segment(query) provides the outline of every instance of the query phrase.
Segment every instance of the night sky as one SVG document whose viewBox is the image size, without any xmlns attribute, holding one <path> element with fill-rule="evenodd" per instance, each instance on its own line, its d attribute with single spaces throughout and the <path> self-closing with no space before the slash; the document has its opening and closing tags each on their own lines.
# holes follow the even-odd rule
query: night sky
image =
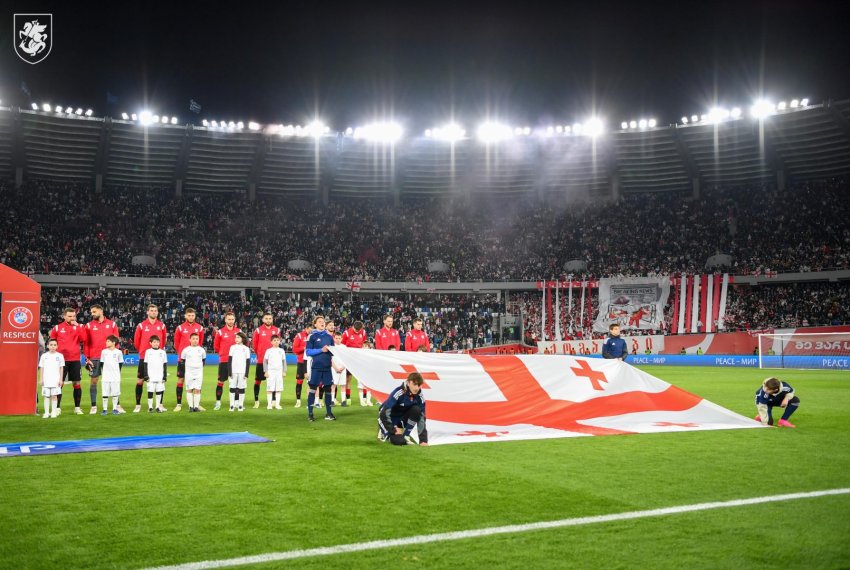
<svg viewBox="0 0 850 570">
<path fill-rule="evenodd" d="M 96 116 L 134 112 L 146 107 L 161 114 L 178 115 L 182 122 L 210 119 L 302 123 L 319 114 L 334 130 L 393 116 L 411 133 L 443 122 L 453 114 L 470 130 L 485 117 L 531 126 L 580 121 L 597 111 L 615 129 L 623 119 L 656 117 L 662 125 L 705 110 L 714 104 L 747 106 L 761 92 L 774 101 L 808 96 L 812 101 L 850 98 L 850 2 L 784 1 L 767 2 L 673 3 L 632 2 L 540 3 L 527 1 L 477 3 L 401 2 L 293 2 L 269 7 L 269 3 L 231 2 L 228 8 L 208 8 L 200 2 L 119 2 L 95 4 L 35 2 L 3 3 L 0 43 L 0 97 L 4 104 L 29 105 L 31 99 L 20 91 L 21 80 L 28 85 L 34 101 L 94 108 Z M 48 59 L 32 67 L 16 58 L 10 36 L 13 12 L 53 12 L 55 41 Z M 192 115 L 187 108 L 190 97 L 203 105 L 201 116 Z M 106 92 L 118 97 L 118 104 L 107 104 Z"/>
</svg>

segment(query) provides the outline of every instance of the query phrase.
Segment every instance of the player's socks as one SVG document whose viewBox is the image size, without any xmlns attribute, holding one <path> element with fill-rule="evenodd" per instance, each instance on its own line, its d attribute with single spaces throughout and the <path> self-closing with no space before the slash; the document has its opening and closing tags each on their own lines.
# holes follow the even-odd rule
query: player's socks
<svg viewBox="0 0 850 570">
<path fill-rule="evenodd" d="M 255 402 L 259 401 L 260 387 L 261 383 L 259 380 L 255 380 L 254 387 L 254 400 Z"/>
<path fill-rule="evenodd" d="M 108 402 L 109 398 L 107 396 L 103 396 L 102 400 L 103 404 L 103 412 L 108 411 Z"/>
<path fill-rule="evenodd" d="M 140 406 L 141 404 L 141 399 L 143 391 L 143 383 L 138 381 L 135 390 L 136 406 Z"/>
<path fill-rule="evenodd" d="M 164 392 L 165 391 L 157 393 L 157 394 L 156 400 L 157 398 L 157 408 L 159 409 L 163 408 L 163 404 Z"/>
<path fill-rule="evenodd" d="M 300 401 L 302 396 L 302 394 L 303 380 L 297 380 L 296 383 L 295 394 L 296 392 L 296 400 Z"/>
<path fill-rule="evenodd" d="M 80 407 L 82 391 L 81 386 L 78 382 L 73 385 L 73 393 L 75 408 L 79 408 Z"/>
<path fill-rule="evenodd" d="M 350 400 L 351 398 L 351 390 L 347 388 L 345 391 L 345 397 L 346 401 Z"/>
<path fill-rule="evenodd" d="M 315 389 L 310 388 L 308 391 L 307 406 L 309 415 L 313 415 L 313 408 L 315 403 L 316 393 Z"/>
<path fill-rule="evenodd" d="M 61 406 L 62 396 L 61 389 L 60 387 L 60 392 L 57 396 L 57 404 L 56 408 L 62 407 Z"/>
<path fill-rule="evenodd" d="M 790 402 L 786 407 L 782 415 L 781 420 L 787 422 L 793 413 L 798 409 L 799 403 Z"/>
<path fill-rule="evenodd" d="M 326 409 L 326 415 L 332 416 L 333 397 L 330 389 L 325 391 L 324 398 Z"/>
<path fill-rule="evenodd" d="M 181 405 L 182 403 L 183 394 L 184 388 L 184 384 L 180 382 L 178 382 L 176 386 L 176 395 L 177 405 Z"/>
<path fill-rule="evenodd" d="M 119 398 L 118 396 L 114 396 L 113 399 L 113 411 L 117 410 L 117 409 L 119 406 Z"/>
<path fill-rule="evenodd" d="M 148 405 L 149 409 L 152 409 L 153 407 L 153 392 L 148 391 Z"/>
<path fill-rule="evenodd" d="M 234 388 L 230 388 L 229 391 L 229 402 L 230 408 L 233 408 L 235 404 L 236 398 L 237 400 L 236 389 Z"/>
<path fill-rule="evenodd" d="M 219 381 L 217 384 L 216 391 L 216 402 L 220 402 L 223 392 L 223 382 Z"/>
<path fill-rule="evenodd" d="M 44 397 L 44 412 L 45 416 L 49 416 L 51 403 L 52 398 L 48 397 Z"/>
<path fill-rule="evenodd" d="M 97 404 L 97 384 L 94 384 L 90 385 L 90 394 L 91 406 L 96 408 Z"/>
</svg>

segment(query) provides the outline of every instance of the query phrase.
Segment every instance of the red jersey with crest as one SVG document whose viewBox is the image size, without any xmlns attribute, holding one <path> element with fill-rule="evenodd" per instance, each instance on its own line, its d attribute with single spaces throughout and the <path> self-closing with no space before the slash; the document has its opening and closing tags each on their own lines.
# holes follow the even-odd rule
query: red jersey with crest
<svg viewBox="0 0 850 570">
<path fill-rule="evenodd" d="M 423 330 L 413 329 L 407 333 L 405 340 L 405 351 L 409 351 L 414 352 L 418 350 L 420 346 L 424 346 L 426 351 L 430 351 L 430 345 L 427 333 Z"/>
<path fill-rule="evenodd" d="M 80 362 L 80 344 L 84 342 L 85 338 L 85 331 L 83 325 L 68 325 L 64 321 L 52 328 L 49 334 L 49 338 L 57 340 L 58 346 L 57 350 L 62 354 L 66 362 Z"/>
<path fill-rule="evenodd" d="M 87 323 L 84 327 L 84 347 L 83 351 L 86 359 L 100 359 L 100 353 L 106 348 L 105 342 L 107 337 L 113 335 L 119 338 L 119 328 L 113 321 L 104 317 L 103 321 L 93 320 Z"/>
<path fill-rule="evenodd" d="M 347 347 L 354 348 L 361 348 L 367 339 L 367 334 L 365 328 L 357 332 L 354 327 L 350 327 L 342 334 L 342 344 Z"/>
<path fill-rule="evenodd" d="M 401 350 L 401 346 L 399 332 L 397 329 L 383 327 L 375 332 L 375 348 L 379 350 L 387 350 L 391 346 L 395 346 L 397 350 Z"/>
<path fill-rule="evenodd" d="M 144 357 L 148 348 L 150 348 L 150 336 L 158 336 L 161 349 L 165 346 L 167 338 L 167 330 L 165 325 L 158 319 L 151 323 L 150 319 L 146 319 L 138 324 L 135 331 L 134 340 L 134 344 L 139 354 L 139 361 L 144 363 Z"/>
<path fill-rule="evenodd" d="M 309 338 L 309 333 L 305 331 L 300 331 L 295 337 L 293 341 L 292 349 L 297 358 L 297 362 L 300 363 L 304 362 L 305 351 L 307 339 Z"/>
<path fill-rule="evenodd" d="M 280 336 L 281 334 L 280 329 L 273 325 L 268 327 L 264 324 L 261 324 L 254 332 L 252 338 L 252 347 L 257 356 L 257 362 L 262 363 L 264 359 L 265 353 L 268 349 L 272 347 L 271 342 L 271 337 L 275 335 Z"/>
<path fill-rule="evenodd" d="M 225 326 L 219 329 L 218 329 L 214 338 L 214 349 L 221 359 L 220 362 L 225 363 L 229 361 L 229 348 L 235 344 L 235 335 L 242 330 L 235 326 L 232 329 Z"/>
<path fill-rule="evenodd" d="M 204 327 L 197 322 L 191 323 L 185 321 L 176 327 L 174 335 L 174 347 L 177 354 L 182 355 L 183 350 L 190 345 L 190 338 L 191 334 L 195 333 L 199 335 L 199 346 L 203 346 L 204 336 Z"/>
</svg>

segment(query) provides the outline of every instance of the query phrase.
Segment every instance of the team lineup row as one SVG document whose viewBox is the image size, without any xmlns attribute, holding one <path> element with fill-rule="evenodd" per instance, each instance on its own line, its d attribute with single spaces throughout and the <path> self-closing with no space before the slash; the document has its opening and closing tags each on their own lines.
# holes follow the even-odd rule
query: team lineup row
<svg viewBox="0 0 850 570">
<path fill-rule="evenodd" d="M 85 325 L 77 324 L 75 309 L 64 310 L 62 322 L 51 329 L 48 350 L 39 361 L 40 379 L 45 407 L 44 417 L 56 417 L 61 411 L 62 387 L 66 380 L 74 385 L 75 414 L 81 414 L 81 345 L 90 377 L 91 414 L 97 414 L 97 386 L 101 385 L 102 415 L 107 415 L 110 397 L 115 415 L 125 412 L 119 403 L 121 370 L 124 360 L 115 323 L 105 317 L 101 305 L 90 307 L 92 319 Z M 339 344 L 353 348 L 371 348 L 362 322 L 355 322 L 345 333 L 336 332 L 334 322 L 317 315 L 312 324 L 297 334 L 292 347 L 297 360 L 296 379 L 296 407 L 300 407 L 304 380 L 308 383 L 307 411 L 309 421 L 315 421 L 313 408 L 321 408 L 324 397 L 325 420 L 337 420 L 332 411 L 339 390 L 342 407 L 350 405 L 351 375 L 339 358 L 332 355 L 327 347 Z M 169 332 L 158 318 L 158 307 L 152 304 L 147 307 L 147 318 L 136 326 L 134 340 L 139 352 L 135 413 L 141 412 L 141 398 L 147 381 L 149 412 L 165 412 L 162 401 L 167 373 L 167 355 L 163 349 Z M 215 332 L 214 347 L 219 359 L 215 409 L 220 410 L 225 381 L 229 383 L 230 411 L 243 411 L 251 358 L 247 335 L 235 326 L 235 314 L 226 313 L 224 326 Z M 205 411 L 200 405 L 201 386 L 207 353 L 202 346 L 203 327 L 197 323 L 194 308 L 185 310 L 186 321 L 176 328 L 173 344 L 178 355 L 175 411 L 180 411 L 185 387 L 190 412 Z M 286 372 L 286 356 L 281 346 L 281 334 L 270 313 L 266 313 L 252 335 L 251 344 L 257 356 L 254 387 L 254 408 L 260 408 L 259 395 L 262 382 L 266 381 L 267 409 L 281 409 L 280 397 Z M 411 426 L 419 426 L 419 443 L 427 443 L 423 398 L 420 390 L 421 378 L 408 379 L 400 388 L 401 393 L 389 397 L 381 408 L 383 439 L 398 444 L 411 433 Z M 398 330 L 392 328 L 393 316 L 385 315 L 383 328 L 375 332 L 375 349 L 396 350 L 400 347 Z M 430 349 L 427 335 L 422 329 L 422 320 L 417 318 L 405 344 L 408 350 L 423 351 Z M 372 405 L 371 393 L 361 385 L 360 405 Z"/>
</svg>

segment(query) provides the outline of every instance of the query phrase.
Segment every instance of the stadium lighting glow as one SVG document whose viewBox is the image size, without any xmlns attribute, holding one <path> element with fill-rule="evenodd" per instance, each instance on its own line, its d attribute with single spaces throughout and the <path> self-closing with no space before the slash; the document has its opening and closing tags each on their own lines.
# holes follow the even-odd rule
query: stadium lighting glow
<svg viewBox="0 0 850 570">
<path fill-rule="evenodd" d="M 804 107 L 808 106 L 809 102 L 809 100 L 808 98 L 804 98 L 800 101 L 800 105 L 803 107 Z"/>
<path fill-rule="evenodd" d="M 730 114 L 733 119 L 739 119 L 742 113 L 742 111 L 739 107 L 735 107 L 731 110 Z"/>
<path fill-rule="evenodd" d="M 164 124 L 168 124 L 169 120 L 169 117 L 167 116 L 162 116 L 161 121 Z"/>
<path fill-rule="evenodd" d="M 523 135 L 527 136 L 531 134 L 531 128 L 527 126 L 523 128 L 522 133 Z"/>
<path fill-rule="evenodd" d="M 684 124 L 688 124 L 689 120 L 687 116 L 683 116 L 681 119 L 681 122 Z"/>
<path fill-rule="evenodd" d="M 138 118 L 137 114 L 133 113 L 135 114 L 131 114 L 131 120 L 136 121 Z"/>
<path fill-rule="evenodd" d="M 55 109 L 56 113 L 61 114 L 63 111 L 63 107 L 61 106 L 57 106 Z"/>
<path fill-rule="evenodd" d="M 218 126 L 218 125 L 217 121 L 213 120 L 212 122 L 211 120 L 211 125 L 213 128 L 217 128 Z"/>
<path fill-rule="evenodd" d="M 509 126 L 495 122 L 485 122 L 478 127 L 476 133 L 478 139 L 485 143 L 495 143 L 504 140 L 510 139 L 513 135 L 513 131 Z"/>
<path fill-rule="evenodd" d="M 571 127 L 566 125 L 562 128 L 564 128 L 564 133 L 566 134 L 570 134 L 571 130 Z"/>
<path fill-rule="evenodd" d="M 260 130 L 261 126 L 257 123 L 252 121 L 248 123 L 248 128 L 251 130 L 255 131 Z"/>
<path fill-rule="evenodd" d="M 555 132 L 559 134 L 563 133 L 564 131 L 564 127 L 560 125 L 559 125 L 555 127 Z"/>
<path fill-rule="evenodd" d="M 37 111 L 39 107 L 37 103 L 32 103 L 31 105 L 32 109 Z"/>
<path fill-rule="evenodd" d="M 518 127 L 515 127 L 513 133 L 518 136 L 522 134 L 522 128 Z"/>
<path fill-rule="evenodd" d="M 438 127 L 429 130 L 432 135 L 426 135 L 442 141 L 453 143 L 465 139 L 466 131 L 459 125 L 455 123 L 448 123 L 448 124 Z"/>
<path fill-rule="evenodd" d="M 572 125 L 572 130 L 573 134 L 577 135 L 581 135 L 583 131 L 583 125 L 580 123 L 576 123 Z"/>
<path fill-rule="evenodd" d="M 641 119 L 638 123 L 639 128 L 644 129 L 647 127 L 648 123 L 646 119 Z"/>
<path fill-rule="evenodd" d="M 239 130 L 244 129 L 244 122 L 240 121 L 236 123 L 236 125 Z"/>
<path fill-rule="evenodd" d="M 307 125 L 303 129 L 303 136 L 310 136 L 316 138 L 318 138 L 330 130 L 321 120 L 316 119 Z"/>
<path fill-rule="evenodd" d="M 87 117 L 91 117 L 93 114 L 93 110 L 91 109 L 87 109 L 85 113 L 86 118 Z"/>
<path fill-rule="evenodd" d="M 83 113 L 83 112 L 82 108 L 77 108 L 75 112 L 76 115 L 82 115 Z"/>
<path fill-rule="evenodd" d="M 696 115 L 692 115 L 691 117 L 691 121 L 692 123 L 696 123 L 699 121 L 699 117 Z"/>
<path fill-rule="evenodd" d="M 584 124 L 583 131 L 585 135 L 594 138 L 600 136 L 604 133 L 604 124 L 602 120 L 598 118 L 594 117 L 587 120 Z"/>
<path fill-rule="evenodd" d="M 50 112 L 51 110 L 51 105 L 46 103 L 42 105 L 42 110 L 46 112 Z"/>
<path fill-rule="evenodd" d="M 797 99 L 792 99 L 790 103 L 790 107 L 793 108 L 797 108 L 799 105 L 799 100 Z"/>
<path fill-rule="evenodd" d="M 724 120 L 729 118 L 730 114 L 729 110 L 719 107 L 713 107 L 708 114 L 708 122 L 715 124 L 719 123 Z"/>
<path fill-rule="evenodd" d="M 786 109 L 787 105 L 788 104 L 784 101 L 780 101 L 777 105 L 777 110 L 778 110 L 782 111 Z"/>
<path fill-rule="evenodd" d="M 653 128 L 656 127 L 657 123 L 656 119 L 649 119 L 648 122 L 648 126 L 649 128 Z"/>
<path fill-rule="evenodd" d="M 628 128 L 629 123 L 625 121 L 624 120 L 621 124 L 621 129 L 625 130 L 626 129 Z"/>
<path fill-rule="evenodd" d="M 403 133 L 403 128 L 398 123 L 392 122 L 378 122 L 356 128 L 353 133 L 355 138 L 361 138 L 373 142 L 377 142 L 387 144 L 392 144 L 398 141 L 401 137 Z"/>
<path fill-rule="evenodd" d="M 235 122 L 234 121 L 230 121 L 228 124 L 228 126 L 230 129 L 234 129 L 236 126 Z"/>
<path fill-rule="evenodd" d="M 205 119 L 202 120 L 202 124 L 204 127 L 208 127 L 209 125 L 209 121 Z"/>
<path fill-rule="evenodd" d="M 176 125 L 178 124 L 178 120 L 177 117 L 172 117 L 171 119 L 171 123 L 172 125 Z"/>
<path fill-rule="evenodd" d="M 121 114 L 123 120 L 127 120 L 129 119 L 129 115 L 125 112 L 123 112 L 122 115 Z"/>
<path fill-rule="evenodd" d="M 159 123 L 160 119 L 160 118 L 158 114 L 156 114 L 152 116 L 152 123 Z"/>
<path fill-rule="evenodd" d="M 633 129 L 638 127 L 638 122 L 634 120 L 633 120 L 629 122 L 629 127 Z"/>
<path fill-rule="evenodd" d="M 757 119 L 761 119 L 767 117 L 775 112 L 775 106 L 768 101 L 764 100 L 757 100 L 752 106 L 750 110 L 752 117 Z"/>
<path fill-rule="evenodd" d="M 144 110 L 139 113 L 139 120 L 140 124 L 145 125 L 145 126 L 151 123 L 152 119 L 152 115 L 150 111 Z"/>
</svg>

